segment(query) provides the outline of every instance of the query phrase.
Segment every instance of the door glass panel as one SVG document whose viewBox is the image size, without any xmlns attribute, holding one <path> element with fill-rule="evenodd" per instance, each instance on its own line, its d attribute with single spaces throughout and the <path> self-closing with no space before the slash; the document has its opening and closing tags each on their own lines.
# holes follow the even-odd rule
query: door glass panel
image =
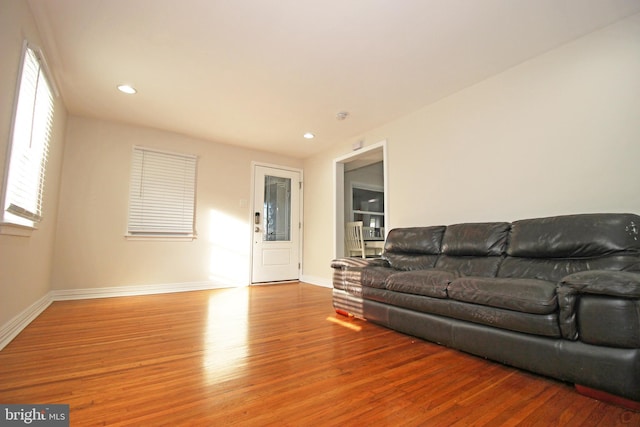
<svg viewBox="0 0 640 427">
<path fill-rule="evenodd" d="M 291 230 L 291 179 L 265 175 L 264 196 L 264 228 L 263 241 L 289 241 Z"/>
</svg>

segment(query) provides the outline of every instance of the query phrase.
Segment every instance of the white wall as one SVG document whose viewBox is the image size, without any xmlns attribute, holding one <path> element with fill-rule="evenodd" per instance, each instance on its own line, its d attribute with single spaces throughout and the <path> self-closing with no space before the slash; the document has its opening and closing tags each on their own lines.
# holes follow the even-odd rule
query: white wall
<svg viewBox="0 0 640 427">
<path fill-rule="evenodd" d="M 367 145 L 386 139 L 388 151 L 389 212 L 392 222 L 389 227 L 447 224 L 469 221 L 509 221 L 529 217 L 588 212 L 640 212 L 640 100 L 640 14 L 625 20 L 551 51 L 386 125 L 338 144 L 331 149 L 305 161 L 306 201 L 311 208 L 305 211 L 305 275 L 329 280 L 331 276 L 330 262 L 333 256 L 333 243 L 326 232 L 333 226 L 332 160 L 349 152 L 351 143 L 364 139 Z"/>
<path fill-rule="evenodd" d="M 33 304 L 47 295 L 50 284 L 51 265 L 55 233 L 60 175 L 64 142 L 64 129 L 66 122 L 66 111 L 61 99 L 57 99 L 54 106 L 54 126 L 46 172 L 43 205 L 43 220 L 31 237 L 21 237 L 0 235 L 0 328 L 22 313 Z M 10 141 L 10 134 L 23 42 L 25 40 L 40 46 L 40 37 L 26 2 L 22 0 L 3 0 L 0 12 L 0 178 L 0 189 L 5 175 L 7 149 Z"/>
<path fill-rule="evenodd" d="M 251 200 L 251 162 L 255 161 L 301 168 L 302 161 L 272 154 L 204 141 L 166 132 L 70 115 L 68 125 L 52 283 L 53 290 L 93 289 L 97 288 L 175 284 L 247 285 L 250 278 Z M 128 210 L 128 196 L 132 146 L 139 145 L 198 156 L 196 224 L 198 238 L 190 242 L 162 241 L 131 241 L 125 239 Z"/>
</svg>

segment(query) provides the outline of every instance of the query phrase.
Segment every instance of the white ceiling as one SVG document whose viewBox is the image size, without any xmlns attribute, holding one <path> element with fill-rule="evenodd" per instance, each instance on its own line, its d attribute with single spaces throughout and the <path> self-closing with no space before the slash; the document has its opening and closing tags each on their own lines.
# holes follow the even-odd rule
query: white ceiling
<svg viewBox="0 0 640 427">
<path fill-rule="evenodd" d="M 44 50 L 69 113 L 147 126 L 226 144 L 233 144 L 303 158 L 381 125 L 580 36 L 640 11 L 639 0 L 28 0 L 45 42 Z M 131 83 L 139 93 L 130 97 L 115 90 L 119 83 Z M 351 113 L 346 120 L 338 121 L 335 114 L 343 110 Z M 307 141 L 301 136 L 309 130 L 317 137 Z"/>
</svg>

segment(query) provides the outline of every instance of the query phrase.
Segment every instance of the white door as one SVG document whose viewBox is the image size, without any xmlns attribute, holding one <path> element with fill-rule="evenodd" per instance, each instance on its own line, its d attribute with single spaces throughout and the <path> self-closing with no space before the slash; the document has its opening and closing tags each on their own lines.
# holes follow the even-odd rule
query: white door
<svg viewBox="0 0 640 427">
<path fill-rule="evenodd" d="M 300 186 L 300 172 L 255 165 L 254 170 L 254 184 L 253 251 L 252 283 L 257 283 L 294 280 L 299 279 L 300 263 Z"/>
</svg>

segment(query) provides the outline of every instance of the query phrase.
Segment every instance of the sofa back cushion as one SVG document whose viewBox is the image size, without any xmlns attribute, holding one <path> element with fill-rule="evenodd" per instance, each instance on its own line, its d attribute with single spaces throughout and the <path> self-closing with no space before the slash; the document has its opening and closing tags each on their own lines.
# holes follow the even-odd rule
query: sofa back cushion
<svg viewBox="0 0 640 427">
<path fill-rule="evenodd" d="M 400 270 L 415 270 L 435 267 L 434 266 L 441 249 L 442 237 L 445 230 L 445 226 L 432 226 L 430 227 L 420 227 L 398 228 L 390 231 L 386 239 L 384 250 L 382 257 L 388 261 L 391 267 Z"/>
<path fill-rule="evenodd" d="M 443 236 L 441 254 L 436 263 L 436 268 L 453 272 L 460 276 L 471 276 L 494 277 L 497 273 L 499 264 L 506 247 L 510 224 L 505 222 L 493 222 L 489 223 L 464 223 L 447 226 Z"/>
<path fill-rule="evenodd" d="M 499 256 L 503 254 L 506 248 L 507 240 L 510 228 L 510 224 L 506 222 L 492 222 L 490 223 L 464 223 L 447 226 L 442 241 L 442 253 L 449 256 Z"/>
<path fill-rule="evenodd" d="M 629 214 L 581 214 L 522 220 L 512 223 L 507 254 L 514 257 L 537 258 L 590 258 L 623 252 L 640 253 L 640 216 Z"/>
</svg>

